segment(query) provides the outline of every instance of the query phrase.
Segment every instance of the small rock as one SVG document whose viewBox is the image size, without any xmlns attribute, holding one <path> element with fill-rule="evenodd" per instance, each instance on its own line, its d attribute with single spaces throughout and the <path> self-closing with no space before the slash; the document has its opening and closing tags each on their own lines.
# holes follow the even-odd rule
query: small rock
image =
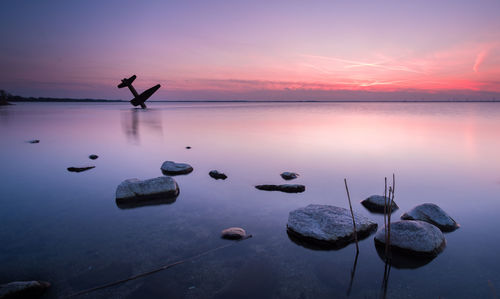
<svg viewBox="0 0 500 299">
<path fill-rule="evenodd" d="M 459 228 L 459 224 L 437 205 L 430 203 L 425 203 L 415 207 L 408 212 L 404 213 L 401 217 L 401 219 L 406 220 L 419 220 L 427 222 L 432 224 L 438 227 L 441 231 L 448 232 L 453 231 Z"/>
<path fill-rule="evenodd" d="M 125 180 L 119 184 L 116 190 L 116 201 L 129 201 L 146 199 L 157 198 L 165 198 L 174 197 L 179 194 L 179 188 L 177 182 L 171 177 L 164 176 L 146 180 L 141 180 L 134 178 Z"/>
<path fill-rule="evenodd" d="M 281 177 L 285 180 L 289 180 L 296 179 L 299 175 L 297 173 L 291 172 L 283 172 L 282 174 L 281 172 Z"/>
<path fill-rule="evenodd" d="M 96 160 L 98 157 L 98 155 L 92 154 L 93 155 L 89 155 L 89 159 L 94 160 Z"/>
<path fill-rule="evenodd" d="M 258 189 L 266 191 L 279 191 L 289 193 L 300 193 L 305 191 L 305 187 L 304 185 L 294 184 L 284 184 L 280 185 L 258 185 L 254 187 Z"/>
<path fill-rule="evenodd" d="M 188 149 L 191 149 L 191 146 L 187 146 L 184 148 Z"/>
<path fill-rule="evenodd" d="M 443 250 L 446 244 L 445 238 L 442 232 L 435 226 L 426 222 L 420 221 L 401 220 L 390 224 L 390 245 L 392 249 L 408 253 L 419 256 L 435 256 Z M 385 227 L 377 232 L 375 238 L 375 242 L 384 245 L 385 243 Z"/>
<path fill-rule="evenodd" d="M 352 218 L 350 210 L 335 206 L 311 204 L 306 207 L 297 209 L 289 213 L 287 225 L 287 229 L 294 236 L 306 242 L 313 243 L 328 248 L 336 249 L 341 248 L 354 241 L 354 233 Z M 377 229 L 377 223 L 355 212 L 354 215 L 358 239 L 365 238 Z"/>
<path fill-rule="evenodd" d="M 73 172 L 81 172 L 91 169 L 95 168 L 95 166 L 89 166 L 87 167 L 71 167 L 67 168 L 68 171 Z"/>
<path fill-rule="evenodd" d="M 360 202 L 362 205 L 371 212 L 378 213 L 384 213 L 384 196 L 377 195 L 373 195 Z M 392 212 L 393 212 L 399 208 L 395 202 L 392 202 L 391 206 Z M 389 202 L 388 196 L 386 200 L 388 206 Z"/>
<path fill-rule="evenodd" d="M 237 227 L 229 227 L 231 228 L 224 229 L 221 233 L 221 237 L 225 239 L 233 239 L 231 240 L 241 239 L 245 237 L 246 237 L 246 232 L 244 229 Z"/>
<path fill-rule="evenodd" d="M 5 284 L 0 285 L 0 299 L 15 298 L 35 298 L 41 296 L 46 289 L 50 287 L 50 283 L 42 281 L 15 281 L 17 282 L 12 282 Z"/>
<path fill-rule="evenodd" d="M 217 180 L 220 179 L 225 180 L 227 177 L 228 176 L 223 173 L 221 173 L 216 170 L 212 170 L 209 172 L 209 176 Z"/>
<path fill-rule="evenodd" d="M 29 143 L 34 144 L 40 143 L 40 140 L 34 139 L 36 140 L 32 140 L 28 141 Z"/>
<path fill-rule="evenodd" d="M 191 165 L 184 163 L 178 163 L 171 161 L 166 161 L 162 164 L 161 168 L 162 172 L 166 175 L 174 175 L 187 174 L 193 171 L 193 169 Z"/>
</svg>

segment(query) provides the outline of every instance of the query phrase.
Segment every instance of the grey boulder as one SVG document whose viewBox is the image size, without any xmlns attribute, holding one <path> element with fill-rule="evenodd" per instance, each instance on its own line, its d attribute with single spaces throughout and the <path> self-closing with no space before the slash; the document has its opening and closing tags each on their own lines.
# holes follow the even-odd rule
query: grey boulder
<svg viewBox="0 0 500 299">
<path fill-rule="evenodd" d="M 335 206 L 311 204 L 306 207 L 297 209 L 289 213 L 287 228 L 290 236 L 299 240 L 325 247 L 335 249 L 341 248 L 354 241 L 354 232 L 351 212 L 347 209 Z M 356 224 L 356 231 L 359 239 L 365 238 L 377 229 L 377 223 L 357 213 L 353 213 Z"/>
<path fill-rule="evenodd" d="M 459 224 L 437 205 L 430 203 L 425 203 L 415 207 L 401 216 L 401 219 L 406 220 L 419 220 L 427 222 L 432 224 L 436 226 L 444 232 L 448 232 L 453 231 L 459 228 Z"/>
<path fill-rule="evenodd" d="M 176 197 L 179 193 L 179 188 L 177 182 L 173 178 L 165 176 L 155 178 L 146 180 L 141 180 L 134 178 L 125 180 L 119 184 L 116 190 L 116 200 L 121 201 L 156 198 L 163 197 Z"/>
<path fill-rule="evenodd" d="M 435 256 L 443 250 L 446 244 L 445 238 L 442 232 L 435 226 L 426 222 L 420 221 L 415 221 L 401 220 L 390 224 L 390 247 L 401 252 L 410 253 L 419 256 Z M 375 243 L 381 245 L 386 245 L 385 232 L 386 228 L 383 228 L 376 233 L 375 238 Z"/>
<path fill-rule="evenodd" d="M 283 179 L 286 180 L 291 180 L 297 178 L 299 175 L 297 173 L 291 172 L 284 172 L 280 174 Z"/>
<path fill-rule="evenodd" d="M 5 284 L 0 285 L 0 299 L 15 298 L 35 298 L 41 296 L 46 289 L 50 287 L 50 283 L 42 281 L 15 281 L 17 282 L 12 282 Z"/>
<path fill-rule="evenodd" d="M 178 163 L 171 161 L 166 161 L 162 164 L 161 168 L 162 172 L 167 175 L 176 175 L 187 174 L 193 171 L 193 167 L 190 165 L 186 163 Z"/>
<path fill-rule="evenodd" d="M 371 212 L 378 213 L 384 213 L 384 199 L 385 199 L 387 203 L 387 209 L 389 206 L 389 200 L 387 196 L 387 200 L 384 196 L 377 195 L 373 195 L 360 202 L 362 205 Z M 398 209 L 399 208 L 395 202 L 392 202 L 391 206 L 391 210 L 392 212 Z"/>
<path fill-rule="evenodd" d="M 233 240 L 245 238 L 246 236 L 246 232 L 243 228 L 237 227 L 229 227 L 231 228 L 224 229 L 221 233 L 221 237 L 225 239 L 233 239 Z"/>
<path fill-rule="evenodd" d="M 216 170 L 212 170 L 209 172 L 209 176 L 217 180 L 221 179 L 223 180 L 227 179 L 227 175 Z"/>
</svg>

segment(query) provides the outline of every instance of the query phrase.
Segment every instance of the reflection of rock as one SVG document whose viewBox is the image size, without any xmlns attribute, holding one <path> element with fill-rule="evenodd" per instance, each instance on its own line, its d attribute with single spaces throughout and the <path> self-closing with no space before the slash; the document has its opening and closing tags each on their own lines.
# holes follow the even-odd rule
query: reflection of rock
<svg viewBox="0 0 500 299">
<path fill-rule="evenodd" d="M 36 144 L 40 142 L 41 141 L 36 139 L 34 140 L 27 141 L 29 142 L 27 143 Z"/>
<path fill-rule="evenodd" d="M 419 220 L 427 222 L 432 224 L 438 227 L 443 231 L 448 232 L 456 230 L 460 226 L 449 215 L 438 206 L 434 204 L 430 203 L 424 203 L 403 214 L 400 219 L 409 220 Z"/>
<path fill-rule="evenodd" d="M 286 180 L 291 180 L 297 178 L 299 175 L 297 173 L 291 172 L 283 172 L 282 174 L 281 172 L 281 177 Z"/>
<path fill-rule="evenodd" d="M 66 169 L 70 172 L 81 172 L 91 169 L 95 168 L 95 166 L 88 166 L 84 167 L 69 167 Z"/>
<path fill-rule="evenodd" d="M 0 299 L 15 298 L 36 298 L 42 295 L 45 290 L 50 287 L 50 283 L 41 281 L 15 281 L 17 282 L 12 282 L 5 284 L 0 285 Z"/>
<path fill-rule="evenodd" d="M 236 239 L 240 239 L 246 237 L 246 232 L 244 229 L 237 227 L 229 227 L 231 228 L 224 229 L 221 233 L 221 237 L 225 239 L 231 239 L 235 240 Z"/>
<path fill-rule="evenodd" d="M 280 185 L 258 185 L 254 187 L 258 189 L 266 191 L 279 191 L 289 193 L 300 193 L 305 191 L 305 187 L 304 185 L 292 184 L 284 184 Z"/>
<path fill-rule="evenodd" d="M 304 208 L 300 208 L 290 212 L 288 220 L 287 227 L 290 239 L 302 246 L 314 249 L 339 249 L 344 247 L 354 241 L 353 226 L 350 210 L 334 206 L 311 204 Z M 364 239 L 377 229 L 377 223 L 361 215 L 354 213 L 356 228 L 358 239 Z"/>
<path fill-rule="evenodd" d="M 228 176 L 223 173 L 221 173 L 216 170 L 212 170 L 209 172 L 209 176 L 217 180 L 220 179 L 225 180 L 227 177 Z"/>
<path fill-rule="evenodd" d="M 193 171 L 193 169 L 191 165 L 184 163 L 178 163 L 171 161 L 166 161 L 162 164 L 161 168 L 162 172 L 166 175 L 174 175 L 187 174 Z"/>
<path fill-rule="evenodd" d="M 415 269 L 423 266 L 431 262 L 436 256 L 416 256 L 403 251 L 403 252 L 396 250 L 391 250 L 390 255 L 390 260 L 391 266 L 401 269 Z M 385 262 L 387 258 L 385 254 L 385 245 L 377 242 L 375 242 L 376 251 L 381 260 Z"/>
<path fill-rule="evenodd" d="M 434 257 L 442 251 L 446 245 L 446 241 L 442 232 L 435 226 L 426 222 L 420 221 L 415 221 L 401 220 L 390 224 L 390 240 L 391 250 L 398 251 L 416 256 L 425 256 Z M 381 228 L 375 236 L 375 242 L 382 244 L 385 244 L 385 228 Z"/>
<path fill-rule="evenodd" d="M 98 157 L 98 155 L 92 154 L 90 156 L 89 154 L 89 159 L 94 160 L 96 160 Z"/>
<path fill-rule="evenodd" d="M 131 199 L 126 200 L 116 199 L 116 205 L 121 209 L 130 209 L 147 206 L 162 205 L 167 204 L 171 204 L 175 202 L 177 198 L 176 196 L 167 196 L 163 198 L 159 197 L 160 198 L 153 197 L 147 198 L 149 197 L 143 197 Z"/>
<path fill-rule="evenodd" d="M 117 204 L 133 203 L 140 205 L 148 205 L 145 201 L 149 201 L 149 203 L 156 204 L 157 202 L 150 200 L 155 199 L 165 199 L 175 197 L 179 194 L 179 188 L 175 180 L 170 177 L 163 176 L 142 181 L 138 179 L 128 179 L 119 184 L 116 190 L 116 198 Z"/>
<path fill-rule="evenodd" d="M 385 197 L 383 196 L 377 195 L 373 195 L 360 202 L 362 205 L 371 212 L 378 213 L 384 213 L 384 201 Z M 393 212 L 399 208 L 395 202 L 392 202 L 391 208 Z M 387 197 L 386 201 L 388 206 L 389 204 L 389 198 Z"/>
</svg>

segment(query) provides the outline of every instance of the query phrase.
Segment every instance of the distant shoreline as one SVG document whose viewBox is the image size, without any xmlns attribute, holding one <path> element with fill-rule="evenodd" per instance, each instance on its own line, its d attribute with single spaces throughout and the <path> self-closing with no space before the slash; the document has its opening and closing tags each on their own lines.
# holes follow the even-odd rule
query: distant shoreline
<svg viewBox="0 0 500 299">
<path fill-rule="evenodd" d="M 157 100 L 155 101 L 149 101 L 149 103 L 500 103 L 500 100 Z M 9 98 L 8 102 L 12 103 L 21 102 L 25 102 L 48 103 L 55 102 L 62 103 L 60 102 L 73 103 L 128 103 L 128 100 L 117 100 L 95 99 L 77 99 L 55 98 Z"/>
</svg>

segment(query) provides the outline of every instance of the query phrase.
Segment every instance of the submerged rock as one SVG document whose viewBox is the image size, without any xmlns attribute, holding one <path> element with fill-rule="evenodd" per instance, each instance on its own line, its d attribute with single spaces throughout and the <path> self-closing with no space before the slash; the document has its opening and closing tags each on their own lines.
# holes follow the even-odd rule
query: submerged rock
<svg viewBox="0 0 500 299">
<path fill-rule="evenodd" d="M 81 172 L 91 169 L 95 168 L 95 166 L 87 166 L 85 167 L 71 167 L 67 168 L 68 171 L 73 172 Z"/>
<path fill-rule="evenodd" d="M 41 143 L 40 142 L 40 140 L 34 139 L 36 140 L 32 140 L 28 141 L 28 143 L 33 144 Z"/>
<path fill-rule="evenodd" d="M 184 163 L 178 163 L 171 161 L 166 161 L 162 164 L 161 168 L 162 172 L 167 175 L 176 175 L 187 174 L 193 171 L 193 167 L 191 165 Z"/>
<path fill-rule="evenodd" d="M 217 180 L 220 179 L 225 180 L 227 177 L 227 175 L 216 170 L 212 170 L 209 172 L 209 176 Z"/>
<path fill-rule="evenodd" d="M 280 174 L 283 179 L 286 180 L 291 180 L 297 178 L 299 175 L 297 173 L 291 172 L 284 172 Z"/>
<path fill-rule="evenodd" d="M 350 243 L 354 241 L 354 232 L 352 219 L 350 210 L 335 206 L 311 204 L 306 207 L 297 209 L 289 213 L 287 225 L 287 230 L 294 237 L 302 241 L 323 247 L 327 249 L 338 249 L 346 246 Z M 377 223 L 355 212 L 354 215 L 358 239 L 364 239 L 377 229 Z"/>
<path fill-rule="evenodd" d="M 408 212 L 404 213 L 401 217 L 401 219 L 408 220 L 419 220 L 427 222 L 432 224 L 436 226 L 444 232 L 448 232 L 453 231 L 459 228 L 459 224 L 444 211 L 438 206 L 434 204 L 430 203 L 425 203 L 415 207 Z"/>
<path fill-rule="evenodd" d="M 384 196 L 377 195 L 373 195 L 360 202 L 362 205 L 371 212 L 378 213 L 384 213 Z M 395 202 L 392 202 L 391 206 L 392 212 L 393 212 L 399 208 Z M 389 205 L 389 201 L 388 196 L 386 200 L 388 207 Z"/>
<path fill-rule="evenodd" d="M 254 187 L 258 189 L 266 191 L 279 191 L 289 193 L 300 193 L 305 191 L 305 187 L 304 185 L 294 184 L 284 184 L 280 185 L 258 185 Z"/>
<path fill-rule="evenodd" d="M 89 159 L 94 160 L 96 160 L 98 157 L 98 155 L 92 154 L 90 156 L 89 154 Z"/>
<path fill-rule="evenodd" d="M 226 239 L 230 239 L 234 240 L 241 239 L 246 237 L 246 232 L 243 228 L 237 227 L 232 227 L 222 230 L 221 235 L 222 238 Z"/>
<path fill-rule="evenodd" d="M 141 180 L 134 178 L 125 180 L 119 184 L 116 190 L 116 197 L 117 203 L 124 202 L 129 202 L 147 200 L 162 198 L 167 198 L 176 197 L 179 193 L 179 189 L 178 185 L 174 179 L 166 176 L 164 176 L 146 180 Z"/>
<path fill-rule="evenodd" d="M 0 285 L 0 299 L 15 298 L 36 298 L 42 295 L 45 290 L 50 287 L 50 283 L 42 281 L 15 281 L 17 282 L 12 282 L 5 284 Z"/>
<path fill-rule="evenodd" d="M 435 226 L 426 222 L 420 221 L 401 220 L 390 224 L 390 242 L 391 250 L 395 250 L 401 252 L 418 256 L 435 256 L 443 250 L 446 244 L 445 238 L 442 232 Z M 379 230 L 375 236 L 375 242 L 381 244 L 385 244 L 385 227 L 384 229 Z"/>
</svg>

